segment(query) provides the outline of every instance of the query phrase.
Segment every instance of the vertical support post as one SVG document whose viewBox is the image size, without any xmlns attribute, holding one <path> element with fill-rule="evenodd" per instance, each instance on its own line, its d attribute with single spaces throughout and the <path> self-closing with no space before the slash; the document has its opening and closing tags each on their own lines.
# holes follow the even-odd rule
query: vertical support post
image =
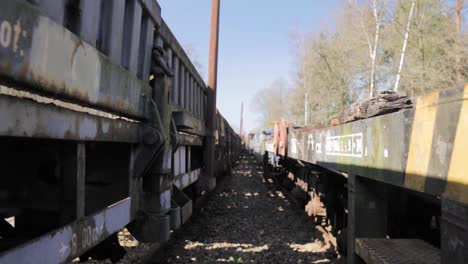
<svg viewBox="0 0 468 264">
<path fill-rule="evenodd" d="M 180 162 L 181 164 L 180 151 L 181 153 L 180 148 L 179 149 L 178 147 L 173 156 L 173 166 L 174 176 L 175 176 L 179 175 L 181 170 L 180 169 L 181 167 Z"/>
<path fill-rule="evenodd" d="M 125 4 L 125 0 L 114 0 L 112 1 L 107 1 L 103 2 L 102 11 L 102 21 L 101 28 L 102 26 L 101 34 L 99 40 L 100 44 L 99 47 L 103 52 L 104 54 L 108 55 L 112 62 L 120 66 L 121 62 L 124 19 Z"/>
<path fill-rule="evenodd" d="M 137 157 L 137 146 L 132 145 L 131 147 L 130 145 L 129 167 L 129 174 L 128 178 L 129 186 L 129 195 L 131 199 L 131 218 L 134 219 L 138 210 L 139 204 L 139 195 L 141 191 L 141 178 L 136 176 L 136 170 L 135 165 Z"/>
<path fill-rule="evenodd" d="M 164 242 L 168 240 L 170 236 L 170 218 L 169 213 L 171 206 L 171 189 L 173 182 L 174 176 L 172 172 L 172 161 L 173 155 L 172 151 L 170 129 L 171 125 L 172 111 L 170 104 L 170 90 L 173 79 L 168 76 L 160 69 L 156 69 L 153 73 L 155 78 L 149 83 L 152 83 L 152 98 L 157 108 L 151 116 L 149 122 L 158 132 L 158 145 L 159 149 L 156 156 L 150 156 L 153 161 L 150 168 L 145 168 L 145 175 L 143 175 L 141 197 L 138 217 L 131 226 L 132 229 L 138 239 L 145 242 Z M 156 35 L 153 45 L 159 48 L 164 48 L 164 43 L 160 35 Z M 170 54 L 166 53 L 166 56 L 157 59 L 163 59 L 168 62 Z M 155 67 L 160 67 L 156 63 Z"/>
<path fill-rule="evenodd" d="M 125 5 L 124 33 L 122 53 L 122 66 L 129 70 L 132 73 L 136 74 L 138 69 L 138 50 L 140 38 L 140 34 L 142 14 L 142 9 L 139 0 L 126 0 Z"/>
<path fill-rule="evenodd" d="M 192 112 L 195 116 L 196 114 L 196 83 L 194 78 L 192 78 L 192 101 L 191 99 L 192 105 Z"/>
<path fill-rule="evenodd" d="M 195 115 L 198 119 L 199 117 L 199 87 L 198 82 L 195 81 Z"/>
<path fill-rule="evenodd" d="M 193 167 L 192 169 L 191 158 L 191 146 L 187 146 L 187 172 L 188 174 L 191 170 L 192 172 Z"/>
<path fill-rule="evenodd" d="M 187 96 L 188 102 L 188 111 L 191 113 L 193 113 L 193 79 L 191 75 L 189 75 L 188 82 L 188 98 Z"/>
<path fill-rule="evenodd" d="M 184 109 L 190 111 L 190 77 L 190 73 L 188 68 L 186 66 L 186 69 L 185 74 L 186 72 L 185 81 L 185 96 Z"/>
<path fill-rule="evenodd" d="M 140 39 L 139 53 L 138 60 L 138 72 L 137 77 L 145 81 L 149 81 L 149 75 L 151 63 L 151 57 L 153 42 L 154 29 L 154 25 L 152 21 L 148 15 L 143 15 L 142 21 Z"/>
<path fill-rule="evenodd" d="M 185 68 L 183 64 L 180 64 L 180 71 L 179 90 L 179 98 L 178 105 L 183 109 L 185 105 L 184 103 L 185 101 Z"/>
<path fill-rule="evenodd" d="M 172 83 L 173 83 L 172 88 L 172 92 L 171 97 L 174 104 L 178 105 L 179 91 L 179 80 L 180 76 L 179 69 L 179 61 L 176 55 L 174 54 L 173 56 L 172 63 L 174 75 Z"/>
<path fill-rule="evenodd" d="M 441 249 L 442 254 L 441 263 L 467 263 L 468 259 L 468 252 L 467 248 L 468 242 L 468 206 L 448 199 L 443 197 L 441 202 L 442 212 L 441 231 Z"/>
<path fill-rule="evenodd" d="M 179 146 L 180 156 L 180 172 L 181 174 L 185 174 L 187 171 L 187 163 L 186 146 Z"/>
<path fill-rule="evenodd" d="M 201 118 L 205 121 L 204 124 L 206 124 L 207 110 L 207 98 L 206 91 L 203 91 L 203 103 L 202 101 L 203 107 L 202 114 L 203 118 Z"/>
<path fill-rule="evenodd" d="M 64 148 L 60 156 L 62 157 L 60 160 L 63 174 L 62 189 L 61 187 L 62 192 L 60 202 L 61 207 L 60 222 L 63 224 L 69 223 L 77 219 L 84 217 L 85 213 L 85 190 L 86 158 L 85 143 L 81 142 L 68 144 Z"/>
<path fill-rule="evenodd" d="M 194 84 L 194 80 L 192 76 L 190 79 L 190 111 L 193 115 L 195 111 L 194 110 L 194 98 L 195 100 L 194 93 L 194 88 L 195 90 Z"/>
<path fill-rule="evenodd" d="M 197 82 L 195 80 L 194 82 L 194 98 L 195 96 L 194 101 L 194 115 L 198 118 L 199 118 L 198 113 L 198 95 L 199 87 Z"/>
<path fill-rule="evenodd" d="M 86 147 L 85 143 L 81 142 L 77 144 L 77 158 L 76 189 L 76 214 L 77 218 L 81 218 L 85 216 L 85 187 L 86 175 L 85 177 L 86 169 Z"/>
<path fill-rule="evenodd" d="M 191 94 L 190 99 L 190 104 L 191 106 L 190 111 L 193 115 L 195 113 L 195 109 L 194 104 L 195 98 L 194 94 L 195 88 L 195 84 L 193 76 L 191 79 L 190 85 L 191 89 L 190 96 Z"/>
<path fill-rule="evenodd" d="M 202 103 L 201 102 L 202 97 L 201 92 L 202 94 L 201 87 L 200 85 L 197 85 L 197 110 L 198 108 L 197 113 L 199 118 L 202 119 L 201 110 Z"/>
<path fill-rule="evenodd" d="M 80 19 L 78 27 L 78 33 L 81 38 L 95 47 L 97 42 L 98 36 L 100 16 L 101 4 L 101 0 L 80 0 Z"/>
<path fill-rule="evenodd" d="M 387 233 L 387 200 L 386 185 L 355 175 L 349 175 L 348 182 L 348 206 L 347 249 L 347 263 L 349 264 L 362 263 L 359 258 L 355 253 L 355 238 L 385 238 Z"/>
<path fill-rule="evenodd" d="M 173 67 L 173 55 L 174 55 L 171 48 L 170 47 L 166 47 L 168 48 L 165 48 L 165 52 L 167 60 L 167 66 L 171 69 L 173 70 L 174 76 L 170 79 L 170 83 L 168 93 L 169 93 L 168 102 L 169 104 L 172 100 L 176 82 L 174 82 L 176 74 L 175 75 L 175 71 Z M 172 116 L 172 113 L 171 114 Z"/>
<path fill-rule="evenodd" d="M 206 172 L 205 179 L 201 179 L 203 183 L 202 188 L 210 190 L 216 186 L 216 179 L 214 174 L 215 162 L 214 158 L 215 154 L 215 129 L 216 107 L 217 70 L 218 58 L 219 25 L 220 0 L 212 0 L 211 7 L 210 34 L 209 66 L 208 89 L 208 106 L 206 140 L 206 147 L 205 151 L 206 155 L 205 163 L 206 167 Z"/>
</svg>

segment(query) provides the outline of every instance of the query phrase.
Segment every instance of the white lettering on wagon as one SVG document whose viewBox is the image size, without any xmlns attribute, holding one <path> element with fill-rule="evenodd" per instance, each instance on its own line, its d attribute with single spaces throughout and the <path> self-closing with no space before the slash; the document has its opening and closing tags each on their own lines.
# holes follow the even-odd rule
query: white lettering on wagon
<svg viewBox="0 0 468 264">
<path fill-rule="evenodd" d="M 99 240 L 103 233 L 104 226 L 102 225 L 98 227 L 96 226 L 92 227 L 94 226 L 86 225 L 88 226 L 83 227 L 81 231 L 81 241 L 78 241 L 78 237 L 76 233 L 73 233 L 72 237 L 71 246 L 71 255 L 76 256 L 78 252 L 78 247 L 82 250 L 89 248 L 95 245 Z"/>
<path fill-rule="evenodd" d="M 339 136 L 332 136 L 326 137 L 325 147 L 326 155 L 335 156 L 360 157 L 359 158 L 363 156 L 363 138 L 362 133 L 354 133 L 356 134 L 351 134 Z"/>
<path fill-rule="evenodd" d="M 296 153 L 297 155 L 297 140 L 296 138 L 292 138 L 291 140 L 290 149 L 291 153 L 295 155 Z"/>
<path fill-rule="evenodd" d="M 313 134 L 309 134 L 308 136 L 307 143 L 307 149 L 309 150 L 313 150 L 314 144 Z"/>
<path fill-rule="evenodd" d="M 0 22 L 0 46 L 6 49 L 11 49 L 15 53 L 19 53 L 20 56 L 24 57 L 24 50 L 19 50 L 19 46 L 20 38 L 26 38 L 28 33 L 24 30 L 22 28 L 20 20 L 17 20 L 13 26 L 9 20 L 4 20 Z"/>
<path fill-rule="evenodd" d="M 319 143 L 316 143 L 316 153 L 321 154 L 322 152 L 322 145 L 319 141 Z"/>
</svg>

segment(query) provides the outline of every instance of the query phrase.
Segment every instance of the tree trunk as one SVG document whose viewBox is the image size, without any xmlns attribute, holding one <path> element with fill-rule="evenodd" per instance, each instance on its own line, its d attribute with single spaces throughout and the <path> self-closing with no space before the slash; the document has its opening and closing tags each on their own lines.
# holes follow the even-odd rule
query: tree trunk
<svg viewBox="0 0 468 264">
<path fill-rule="evenodd" d="M 378 44 L 380 31 L 381 19 L 382 12 L 377 10 L 377 0 L 373 0 L 373 14 L 375 22 L 375 29 L 374 42 L 372 46 L 369 34 L 363 20 L 363 14 L 361 10 L 358 5 L 357 1 L 349 2 L 355 5 L 360 14 L 360 22 L 363 29 L 366 40 L 369 50 L 369 55 L 371 62 L 370 84 L 369 85 L 369 96 L 371 99 L 374 95 L 375 85 L 375 76 L 377 48 Z"/>
<path fill-rule="evenodd" d="M 455 49 L 455 59 L 456 75 L 456 79 L 457 85 L 463 85 L 462 66 L 461 60 L 462 54 L 462 35 L 461 31 L 462 17 L 462 11 L 464 3 L 464 0 L 457 0 L 456 4 L 455 5 L 455 24 L 456 28 Z"/>
<path fill-rule="evenodd" d="M 375 75 L 376 61 L 377 49 L 379 38 L 381 20 L 381 16 L 380 12 L 377 11 L 377 5 L 376 0 L 374 0 L 373 3 L 373 13 L 375 21 L 375 32 L 373 49 L 371 55 L 371 74 L 370 93 L 370 97 L 371 99 L 374 95 L 375 85 Z"/>
<path fill-rule="evenodd" d="M 416 0 L 413 0 L 410 10 L 407 23 L 402 50 L 397 74 L 395 83 L 394 90 L 395 92 L 398 91 L 399 83 L 401 76 L 401 72 L 404 61 L 405 54 L 408 40 L 409 36 L 409 32 L 413 13 L 416 2 Z"/>
</svg>

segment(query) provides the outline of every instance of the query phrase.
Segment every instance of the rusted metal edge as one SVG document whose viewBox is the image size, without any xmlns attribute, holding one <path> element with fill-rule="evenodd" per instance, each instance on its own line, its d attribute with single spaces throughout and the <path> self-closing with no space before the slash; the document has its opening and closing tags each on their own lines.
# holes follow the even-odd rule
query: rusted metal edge
<svg viewBox="0 0 468 264">
<path fill-rule="evenodd" d="M 206 93 L 206 85 L 202 78 L 189 58 L 185 51 L 179 43 L 167 24 L 163 19 L 161 25 L 161 27 L 157 30 L 163 40 L 172 48 L 173 52 L 179 59 L 185 67 L 189 69 L 191 75 L 193 76 L 200 86 L 203 92 Z"/>
<path fill-rule="evenodd" d="M 179 132 L 177 137 L 179 146 L 180 145 L 197 146 L 202 146 L 203 144 L 203 137 L 198 135 L 189 134 L 181 132 Z"/>
<path fill-rule="evenodd" d="M 160 26 L 161 26 L 162 21 L 161 14 L 161 8 L 157 2 L 156 0 L 139 0 L 139 1 L 144 8 L 145 11 L 149 14 L 155 25 Z"/>
<path fill-rule="evenodd" d="M 67 263 L 79 256 L 98 244 L 110 235 L 116 232 L 125 226 L 132 220 L 130 212 L 130 198 L 126 198 L 91 216 L 81 219 L 61 228 L 48 233 L 34 240 L 10 250 L 0 255 L 0 264 L 15 263 L 33 264 L 38 263 Z"/>
<path fill-rule="evenodd" d="M 81 104 L 93 106 L 126 116 L 141 119 L 145 117 L 147 101 L 149 100 L 150 85 L 142 81 L 120 66 L 114 64 L 104 55 L 96 49 L 62 26 L 41 15 L 38 10 L 25 1 L 12 0 L 3 3 L 0 12 L 0 23 L 6 27 L 9 34 L 0 45 L 0 74 L 3 83 L 18 84 L 24 88 Z"/>
<path fill-rule="evenodd" d="M 29 99 L 3 95 L 0 95 L 0 136 L 24 137 L 33 138 L 43 138 L 65 140 L 96 141 L 139 142 L 139 134 L 140 124 L 119 119 L 113 119 L 89 114 L 59 107 L 53 104 L 48 104 L 38 103 Z"/>
<path fill-rule="evenodd" d="M 60 100 L 49 97 L 46 97 L 23 90 L 19 90 L 11 88 L 6 86 L 0 85 L 0 95 L 12 96 L 14 97 L 21 98 L 25 100 L 31 100 L 43 104 L 52 104 L 58 107 L 64 108 L 79 112 L 87 113 L 92 115 L 99 116 L 112 119 L 120 119 L 131 122 L 135 122 L 139 123 L 139 121 L 132 119 L 116 115 L 111 113 L 88 107 L 83 106 Z"/>
<path fill-rule="evenodd" d="M 179 189 L 183 189 L 197 181 L 200 176 L 201 172 L 202 169 L 200 168 L 198 169 L 196 169 L 184 174 L 178 175 L 176 175 L 174 181 L 174 185 L 178 187 Z"/>
</svg>

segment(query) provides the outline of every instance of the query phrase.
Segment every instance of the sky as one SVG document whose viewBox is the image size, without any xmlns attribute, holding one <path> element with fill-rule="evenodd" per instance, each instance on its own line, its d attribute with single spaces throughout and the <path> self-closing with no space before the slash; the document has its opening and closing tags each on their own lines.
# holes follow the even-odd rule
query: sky
<svg viewBox="0 0 468 264">
<path fill-rule="evenodd" d="M 240 125 L 240 114 L 241 102 L 244 102 L 244 132 L 248 132 L 257 127 L 258 117 L 252 109 L 254 95 L 258 91 L 268 87 L 275 79 L 282 79 L 291 82 L 295 68 L 290 36 L 294 32 L 319 32 L 325 27 L 329 26 L 341 0 L 221 0 L 218 69 L 217 104 L 218 109 L 237 132 Z M 181 45 L 192 49 L 191 57 L 202 65 L 202 77 L 207 81 L 208 64 L 210 13 L 211 0 L 158 0 L 162 10 L 162 16 Z"/>
</svg>

